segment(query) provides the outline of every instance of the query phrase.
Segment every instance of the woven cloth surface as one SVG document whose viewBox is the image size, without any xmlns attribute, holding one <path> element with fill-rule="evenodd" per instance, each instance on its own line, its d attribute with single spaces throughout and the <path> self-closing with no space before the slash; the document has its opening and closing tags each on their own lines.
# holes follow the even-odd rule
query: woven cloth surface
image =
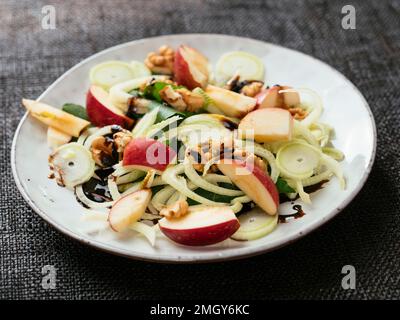
<svg viewBox="0 0 400 320">
<path fill-rule="evenodd" d="M 15 1 L 1 0 L 0 5 L 0 121 L 1 146 L 0 161 L 1 170 L 0 227 L 0 298 L 19 299 L 187 299 L 191 298 L 254 299 L 400 299 L 400 293 L 400 99 L 400 1 L 350 1 L 356 9 L 356 30 L 344 30 L 341 26 L 342 8 L 349 1 L 240 1 L 232 0 L 210 1 L 181 0 L 177 1 L 82 1 L 50 1 L 56 7 L 56 30 L 45 30 L 41 28 L 42 8 L 48 1 Z M 378 128 L 378 145 L 375 165 L 365 186 L 352 203 L 332 221 L 295 243 L 271 253 L 238 261 L 196 265 L 163 265 L 125 259 L 100 252 L 71 240 L 42 221 L 24 201 L 13 181 L 10 164 L 10 152 L 13 135 L 24 111 L 20 104 L 21 97 L 36 98 L 57 78 L 82 59 L 110 46 L 141 38 L 165 34 L 198 32 L 230 34 L 260 39 L 305 52 L 327 62 L 348 77 L 362 92 L 371 106 Z M 41 269 L 45 264 L 57 267 L 57 287 L 53 290 L 43 290 Z M 357 278 L 356 290 L 344 290 L 341 285 L 343 265 L 355 266 Z"/>
</svg>

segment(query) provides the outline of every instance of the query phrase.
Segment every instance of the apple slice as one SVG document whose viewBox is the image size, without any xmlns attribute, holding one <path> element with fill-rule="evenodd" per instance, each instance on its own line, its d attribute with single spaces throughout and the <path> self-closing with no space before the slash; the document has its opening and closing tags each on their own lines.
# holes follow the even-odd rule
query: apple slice
<svg viewBox="0 0 400 320">
<path fill-rule="evenodd" d="M 294 107 L 300 104 L 300 95 L 296 92 L 285 92 L 280 94 L 283 94 L 284 105 L 286 108 L 293 107 Z M 293 89 L 289 86 L 281 86 L 281 90 Z"/>
<path fill-rule="evenodd" d="M 92 85 L 89 90 L 87 94 L 86 103 L 87 113 L 90 120 L 95 126 L 102 127 L 108 125 L 119 125 L 124 128 L 129 129 L 133 126 L 134 120 L 128 117 L 112 104 L 108 94 L 101 86 Z"/>
<path fill-rule="evenodd" d="M 279 194 L 275 185 L 270 177 L 263 170 L 256 166 L 242 161 L 227 159 L 225 160 L 221 160 L 217 165 L 220 171 L 231 179 L 234 184 L 238 187 L 262 209 L 270 215 L 276 215 L 279 205 Z"/>
<path fill-rule="evenodd" d="M 293 118 L 288 110 L 279 108 L 267 108 L 263 109 L 258 109 L 245 116 L 241 121 L 239 125 L 239 134 L 242 139 L 251 138 L 258 142 L 265 142 L 284 141 L 291 140 L 293 128 Z"/>
<path fill-rule="evenodd" d="M 52 127 L 48 127 L 47 134 L 47 143 L 50 148 L 55 149 L 62 145 L 66 144 L 67 143 L 71 140 L 72 136 L 63 132 Z"/>
<path fill-rule="evenodd" d="M 135 168 L 144 170 L 153 169 L 159 172 L 163 172 L 175 157 L 176 153 L 173 149 L 162 143 L 156 140 L 142 137 L 139 138 L 136 138 L 130 141 L 124 150 L 123 159 L 123 166 L 130 166 Z"/>
<path fill-rule="evenodd" d="M 211 99 L 212 103 L 226 115 L 232 117 L 240 118 L 247 114 L 255 108 L 257 101 L 255 98 L 246 96 L 229 90 L 214 86 L 208 85 L 205 91 L 206 95 Z"/>
<path fill-rule="evenodd" d="M 265 108 L 282 107 L 283 105 L 283 98 L 281 94 L 279 94 L 280 87 L 278 86 L 274 86 L 270 88 L 262 90 L 257 96 L 256 94 L 257 106 L 259 108 Z"/>
<path fill-rule="evenodd" d="M 197 87 L 205 88 L 207 84 L 208 80 L 208 62 L 207 58 L 198 51 L 190 47 L 183 45 L 181 45 L 178 49 L 175 54 L 174 65 L 174 74 L 175 80 L 178 84 L 186 86 L 189 89 L 193 89 Z"/>
<path fill-rule="evenodd" d="M 78 137 L 83 130 L 91 124 L 85 120 L 41 102 L 27 99 L 22 99 L 22 103 L 32 116 L 40 121 L 45 124 L 74 137 Z"/>
<path fill-rule="evenodd" d="M 108 219 L 109 224 L 112 229 L 117 232 L 121 232 L 129 228 L 130 225 L 139 220 L 145 211 L 149 202 L 151 198 L 152 193 L 150 189 L 143 189 L 129 194 L 121 198 L 116 202 L 114 204 L 110 210 L 109 214 Z"/>
<path fill-rule="evenodd" d="M 160 230 L 169 238 L 175 242 L 185 245 L 194 246 L 202 246 L 214 244 L 222 241 L 228 238 L 237 231 L 240 225 L 232 209 L 228 206 L 207 206 L 194 209 L 189 208 L 189 212 L 183 217 L 175 219 L 170 219 L 164 218 L 159 221 Z"/>
<path fill-rule="evenodd" d="M 286 108 L 293 107 L 300 104 L 300 95 L 296 92 L 290 92 L 278 93 L 282 90 L 291 89 L 291 87 L 287 86 L 283 86 L 275 85 L 268 89 L 266 89 L 261 92 L 255 97 L 257 100 L 257 108 L 271 108 L 275 107 L 280 108 Z"/>
</svg>

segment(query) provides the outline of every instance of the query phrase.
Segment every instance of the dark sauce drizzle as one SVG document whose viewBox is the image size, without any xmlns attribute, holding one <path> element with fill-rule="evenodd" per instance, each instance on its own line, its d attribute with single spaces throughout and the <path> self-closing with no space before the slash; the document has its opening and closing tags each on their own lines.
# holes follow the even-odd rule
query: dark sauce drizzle
<svg viewBox="0 0 400 320">
<path fill-rule="evenodd" d="M 279 223 L 285 223 L 290 219 L 297 219 L 302 217 L 306 214 L 305 213 L 302 209 L 302 206 L 297 204 L 291 208 L 297 212 L 291 214 L 285 215 L 278 215 Z"/>
<path fill-rule="evenodd" d="M 279 215 L 278 217 L 279 223 L 286 223 L 287 221 L 288 220 L 293 219 L 297 219 L 302 217 L 306 214 L 303 210 L 301 205 L 297 204 L 295 205 L 291 208 L 297 212 L 291 214 L 285 215 Z M 317 191 L 323 188 L 323 185 L 329 180 L 324 180 L 316 184 L 305 187 L 304 190 L 307 193 L 312 193 Z M 289 198 L 284 194 L 280 194 L 280 203 L 288 202 L 289 200 L 293 204 L 295 200 L 299 198 L 298 194 L 295 199 L 291 199 Z"/>
</svg>

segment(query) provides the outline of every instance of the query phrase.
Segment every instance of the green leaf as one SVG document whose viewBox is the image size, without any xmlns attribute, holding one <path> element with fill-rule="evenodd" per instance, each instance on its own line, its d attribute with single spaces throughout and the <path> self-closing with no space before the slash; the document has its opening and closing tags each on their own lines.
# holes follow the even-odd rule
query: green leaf
<svg viewBox="0 0 400 320">
<path fill-rule="evenodd" d="M 289 193 L 293 193 L 296 191 L 288 185 L 287 181 L 279 177 L 276 183 L 276 187 L 277 187 L 279 193 L 283 193 L 285 194 Z"/>
<path fill-rule="evenodd" d="M 224 203 L 230 203 L 232 199 L 236 198 L 234 196 L 230 196 L 222 195 L 205 190 L 201 188 L 197 188 L 199 189 L 194 190 L 195 193 L 212 201 Z M 187 200 L 189 205 L 194 205 L 199 203 L 189 198 Z"/>
<path fill-rule="evenodd" d="M 162 100 L 160 96 L 160 91 L 166 87 L 166 86 L 170 85 L 173 89 L 184 88 L 183 86 L 179 86 L 162 82 L 155 82 L 150 85 L 146 86 L 145 90 L 144 88 L 143 96 L 149 99 L 153 99 L 159 102 L 162 102 Z"/>
<path fill-rule="evenodd" d="M 195 113 L 187 112 L 181 112 L 171 107 L 170 107 L 164 103 L 160 103 L 156 101 L 151 101 L 151 103 L 147 106 L 150 111 L 158 107 L 159 111 L 157 117 L 157 122 L 160 122 L 165 120 L 173 116 L 178 115 L 182 117 L 182 118 L 186 118 L 193 115 Z"/>
<path fill-rule="evenodd" d="M 68 113 L 85 120 L 89 120 L 86 110 L 83 106 L 71 103 L 67 103 L 63 105 L 62 110 Z"/>
<path fill-rule="evenodd" d="M 136 98 L 137 97 L 141 97 L 142 95 L 142 94 L 138 89 L 134 89 L 129 92 L 127 93 L 129 94 Z"/>
</svg>

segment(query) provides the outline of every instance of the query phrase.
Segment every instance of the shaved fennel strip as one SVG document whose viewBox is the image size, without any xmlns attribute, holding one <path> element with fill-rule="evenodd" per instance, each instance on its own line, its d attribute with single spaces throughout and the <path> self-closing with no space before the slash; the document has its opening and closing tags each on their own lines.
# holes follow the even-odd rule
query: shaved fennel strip
<svg viewBox="0 0 400 320">
<path fill-rule="evenodd" d="M 87 138 L 84 144 L 84 147 L 88 149 L 90 149 L 93 142 L 96 138 L 112 133 L 112 129 L 113 125 L 109 125 L 99 129 L 89 136 Z"/>
<path fill-rule="evenodd" d="M 295 183 L 296 187 L 296 191 L 297 191 L 302 201 L 308 204 L 311 204 L 311 200 L 309 194 L 304 191 L 302 183 L 300 180 L 296 180 Z"/>
<path fill-rule="evenodd" d="M 319 174 L 306 179 L 301 180 L 303 187 L 305 187 L 317 184 L 324 180 L 329 180 L 332 174 L 333 174 L 332 171 L 328 170 Z"/>
<path fill-rule="evenodd" d="M 335 148 L 327 147 L 323 147 L 322 150 L 323 153 L 329 156 L 337 161 L 342 161 L 344 158 L 344 154 L 339 150 Z"/>
<path fill-rule="evenodd" d="M 121 198 L 121 194 L 119 192 L 118 187 L 115 181 L 115 178 L 111 176 L 111 178 L 108 178 L 108 183 L 107 183 L 109 191 L 114 201 L 116 201 L 120 199 Z"/>
<path fill-rule="evenodd" d="M 303 137 L 307 142 L 313 146 L 320 148 L 320 145 L 315 137 L 307 127 L 302 124 L 302 123 L 296 120 L 294 122 L 294 132 L 296 137 L 299 136 Z"/>
<path fill-rule="evenodd" d="M 310 89 L 306 88 L 294 88 L 290 89 L 280 90 L 279 93 L 290 92 L 292 92 L 297 93 L 295 92 L 305 93 L 313 97 L 314 101 L 314 103 L 311 112 L 307 115 L 305 119 L 301 120 L 301 122 L 304 126 L 308 127 L 317 120 L 318 120 L 322 113 L 323 109 L 323 105 L 321 97 L 314 91 Z"/>
<path fill-rule="evenodd" d="M 346 188 L 346 184 L 345 179 L 344 179 L 342 170 L 339 163 L 335 160 L 329 156 L 323 153 L 320 154 L 322 154 L 321 159 L 321 163 L 322 163 L 330 170 L 331 170 L 334 175 L 338 178 L 341 189 L 345 189 Z"/>
<path fill-rule="evenodd" d="M 168 200 L 176 191 L 172 186 L 166 186 L 166 187 L 159 191 L 152 197 L 151 202 L 151 203 L 156 210 L 161 211 L 161 210 L 165 205 Z"/>
<path fill-rule="evenodd" d="M 152 110 L 148 113 L 145 114 L 142 119 L 139 120 L 139 121 L 133 129 L 132 134 L 134 138 L 141 137 L 142 137 L 147 130 L 156 122 L 158 111 L 161 109 L 158 107 Z"/>
<path fill-rule="evenodd" d="M 209 182 L 214 184 L 221 183 L 226 183 L 233 184 L 233 183 L 230 178 L 224 175 L 216 174 L 211 174 L 211 173 L 204 176 L 204 179 Z"/>
<path fill-rule="evenodd" d="M 181 196 L 181 193 L 179 191 L 175 191 L 173 195 L 167 200 L 166 205 L 169 205 L 174 203 L 178 201 Z"/>
<path fill-rule="evenodd" d="M 215 156 L 217 157 L 214 157 L 208 161 L 207 161 L 205 165 L 204 164 L 203 172 L 202 176 L 204 177 L 208 172 L 212 165 L 216 163 L 220 160 L 220 156 Z"/>
<path fill-rule="evenodd" d="M 241 211 L 243 207 L 243 204 L 240 202 L 234 202 L 234 203 L 230 205 L 230 207 L 235 214 Z"/>
<path fill-rule="evenodd" d="M 160 131 L 181 119 L 182 119 L 182 117 L 177 115 L 175 116 L 173 116 L 165 120 L 153 125 L 148 128 L 144 134 L 146 137 L 150 138 L 156 134 Z"/>
<path fill-rule="evenodd" d="M 166 182 L 162 180 L 161 176 L 158 176 L 154 178 L 152 185 L 152 187 L 164 185 L 168 184 Z"/>
<path fill-rule="evenodd" d="M 79 137 L 76 142 L 79 144 L 84 145 L 84 143 L 88 137 L 89 136 L 89 132 L 88 129 L 84 131 Z"/>
<path fill-rule="evenodd" d="M 145 237 L 150 243 L 153 247 L 155 245 L 156 235 L 155 229 L 152 227 L 142 222 L 136 222 L 129 227 L 129 228 L 139 233 Z"/>
<path fill-rule="evenodd" d="M 217 185 L 211 183 L 207 181 L 199 175 L 193 167 L 193 163 L 192 162 L 191 157 L 189 157 L 185 159 L 184 166 L 185 170 L 185 174 L 187 177 L 192 183 L 205 190 L 215 193 L 228 196 L 240 196 L 244 194 L 241 190 L 236 190 L 224 188 Z"/>
<path fill-rule="evenodd" d="M 123 192 L 121 195 L 121 196 L 125 196 L 129 194 L 137 191 L 142 189 L 143 187 L 142 181 L 134 183 L 133 183 L 131 187 Z"/>
<path fill-rule="evenodd" d="M 280 171 L 277 164 L 276 159 L 272 152 L 268 150 L 260 145 L 256 143 L 251 143 L 246 145 L 242 140 L 235 140 L 235 145 L 237 144 L 246 151 L 254 154 L 265 159 L 268 163 L 271 169 L 271 178 L 275 184 L 280 174 Z"/>
<path fill-rule="evenodd" d="M 224 204 L 218 202 L 212 201 L 197 194 L 188 188 L 186 181 L 183 177 L 178 176 L 178 172 L 184 171 L 184 164 L 179 164 L 174 167 L 167 168 L 162 175 L 162 179 L 166 182 L 171 186 L 189 198 L 200 203 L 204 204 L 220 206 Z"/>
<path fill-rule="evenodd" d="M 134 169 L 126 174 L 119 176 L 116 179 L 116 183 L 117 185 L 124 184 L 136 181 L 137 179 L 142 178 L 145 174 L 146 173 L 140 170 Z"/>
<path fill-rule="evenodd" d="M 238 197 L 231 200 L 231 204 L 230 206 L 234 213 L 237 213 L 242 210 L 243 206 L 243 203 L 247 203 L 251 201 L 252 201 L 247 195 L 243 195 L 245 196 Z"/>
<path fill-rule="evenodd" d="M 85 205 L 91 208 L 97 209 L 100 208 L 106 208 L 111 207 L 114 203 L 116 201 L 98 202 L 93 201 L 86 197 L 83 190 L 82 185 L 80 185 L 75 188 L 75 192 L 78 199 Z"/>
</svg>

